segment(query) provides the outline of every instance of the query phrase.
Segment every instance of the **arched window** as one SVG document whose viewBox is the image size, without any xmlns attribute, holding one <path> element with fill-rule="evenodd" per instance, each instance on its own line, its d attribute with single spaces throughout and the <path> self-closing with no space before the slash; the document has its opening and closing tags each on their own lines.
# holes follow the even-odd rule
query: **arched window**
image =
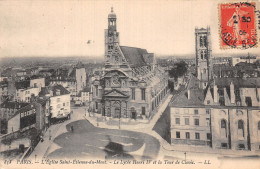
<svg viewBox="0 0 260 169">
<path fill-rule="evenodd" d="M 221 128 L 226 128 L 226 120 L 222 119 L 221 122 Z"/>
<path fill-rule="evenodd" d="M 239 120 L 238 123 L 238 131 L 240 134 L 238 135 L 242 135 L 244 138 L 244 124 L 243 120 Z M 242 133 L 241 134 L 241 132 L 242 132 Z"/>
<path fill-rule="evenodd" d="M 204 37 L 200 36 L 200 47 L 204 46 L 203 45 L 203 38 Z"/>
<path fill-rule="evenodd" d="M 242 120 L 239 120 L 238 123 L 238 129 L 244 129 L 244 125 Z"/>
<path fill-rule="evenodd" d="M 260 120 L 258 123 L 258 130 L 260 130 Z"/>
<path fill-rule="evenodd" d="M 207 37 L 205 35 L 203 39 L 204 41 L 204 46 L 207 46 Z"/>
<path fill-rule="evenodd" d="M 227 123 L 225 119 L 222 119 L 221 122 L 221 135 L 225 135 L 223 136 L 227 137 Z"/>
</svg>

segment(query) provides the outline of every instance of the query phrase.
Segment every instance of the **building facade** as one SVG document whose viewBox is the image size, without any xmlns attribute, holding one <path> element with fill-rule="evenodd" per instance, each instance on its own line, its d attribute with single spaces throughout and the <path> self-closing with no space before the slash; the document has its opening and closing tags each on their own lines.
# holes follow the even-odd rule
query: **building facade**
<svg viewBox="0 0 260 169">
<path fill-rule="evenodd" d="M 50 79 L 50 85 L 61 85 L 69 91 L 71 95 L 71 99 L 74 100 L 74 99 L 86 86 L 86 72 L 84 67 L 81 66 L 83 65 L 78 64 L 74 67 L 68 68 L 58 69 L 53 73 Z"/>
<path fill-rule="evenodd" d="M 214 149 L 248 150 L 251 151 L 260 151 L 260 115 L 259 100 L 260 84 L 259 80 L 251 79 L 233 78 L 224 78 L 220 79 L 216 79 L 203 90 L 194 86 L 188 88 L 180 94 L 180 96 L 172 100 L 170 104 L 171 112 L 171 132 L 172 144 L 200 145 L 210 147 Z"/>
<path fill-rule="evenodd" d="M 92 111 L 103 114 L 105 116 L 118 118 L 122 117 L 127 118 L 148 118 L 166 95 L 168 91 L 168 76 L 166 71 L 162 68 L 156 65 L 153 53 L 149 53 L 144 49 L 124 46 L 120 46 L 119 41 L 119 34 L 116 26 L 117 18 L 112 9 L 110 14 L 108 16 L 108 29 L 105 30 L 105 64 L 103 74 L 93 80 L 91 89 L 93 98 L 92 105 Z"/>
<path fill-rule="evenodd" d="M 60 85 L 56 85 L 54 86 L 50 86 L 42 88 L 42 90 L 39 95 L 40 98 L 49 98 L 50 102 L 49 107 L 50 105 L 50 112 L 47 114 L 50 116 L 49 119 L 54 118 L 61 118 L 66 117 L 70 115 L 70 92 Z"/>
</svg>

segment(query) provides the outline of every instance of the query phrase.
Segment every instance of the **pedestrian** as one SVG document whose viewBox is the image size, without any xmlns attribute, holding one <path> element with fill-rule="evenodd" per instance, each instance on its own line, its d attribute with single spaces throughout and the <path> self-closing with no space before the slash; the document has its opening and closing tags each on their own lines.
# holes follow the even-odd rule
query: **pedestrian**
<svg viewBox="0 0 260 169">
<path fill-rule="evenodd" d="M 43 141 L 43 137 L 44 136 L 40 135 L 40 139 L 42 143 L 44 140 Z"/>
</svg>

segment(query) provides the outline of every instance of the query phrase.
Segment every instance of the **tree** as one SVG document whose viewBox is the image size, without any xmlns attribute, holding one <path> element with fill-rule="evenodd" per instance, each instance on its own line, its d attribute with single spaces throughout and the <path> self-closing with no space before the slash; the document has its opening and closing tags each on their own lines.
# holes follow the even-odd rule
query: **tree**
<svg viewBox="0 0 260 169">
<path fill-rule="evenodd" d="M 188 68 L 188 66 L 186 62 L 182 61 L 175 63 L 173 67 L 169 72 L 169 76 L 172 78 L 178 79 L 177 78 L 182 76 L 187 72 Z"/>
</svg>

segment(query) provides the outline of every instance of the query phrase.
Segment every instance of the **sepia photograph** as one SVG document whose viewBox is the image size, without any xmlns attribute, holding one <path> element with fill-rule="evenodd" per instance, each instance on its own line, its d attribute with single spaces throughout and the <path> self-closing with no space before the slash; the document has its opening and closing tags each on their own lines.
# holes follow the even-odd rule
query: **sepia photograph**
<svg viewBox="0 0 260 169">
<path fill-rule="evenodd" d="M 0 0 L 0 169 L 24 169 L 111 168 L 152 168 L 249 169 L 260 168 L 260 0 L 160 0 L 25 0 Z"/>
</svg>

